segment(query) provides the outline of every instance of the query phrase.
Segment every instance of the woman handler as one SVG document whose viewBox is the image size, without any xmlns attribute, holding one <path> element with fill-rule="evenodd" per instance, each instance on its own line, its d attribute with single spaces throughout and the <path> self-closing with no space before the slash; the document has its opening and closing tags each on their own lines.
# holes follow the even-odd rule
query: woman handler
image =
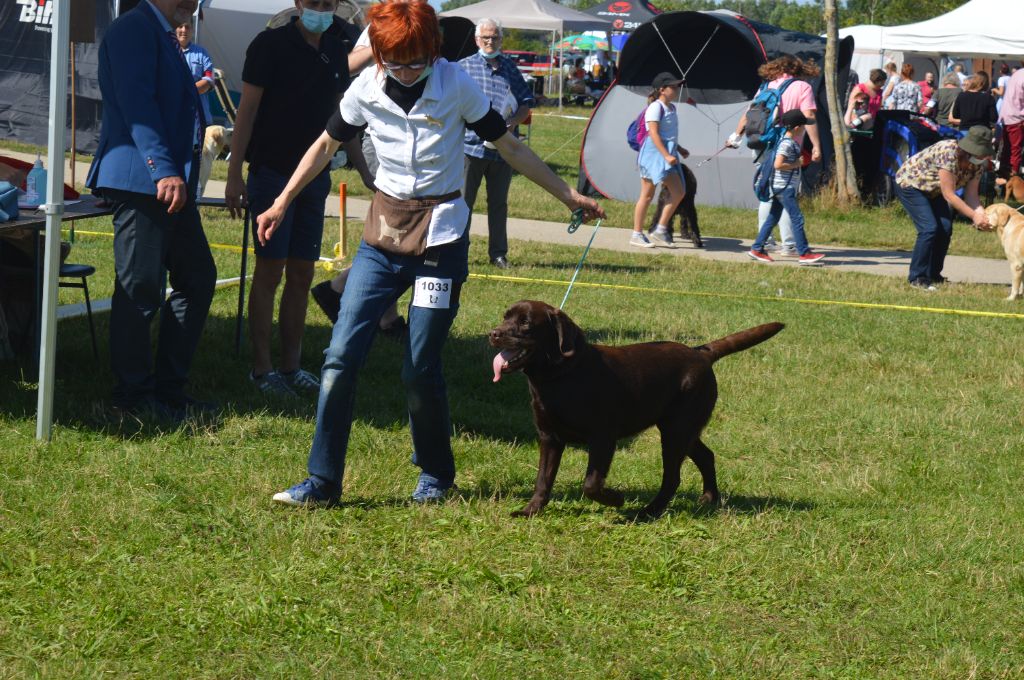
<svg viewBox="0 0 1024 680">
<path fill-rule="evenodd" d="M 468 207 L 459 192 L 463 183 L 463 134 L 466 126 L 494 145 L 510 165 L 573 209 L 584 208 L 586 219 L 604 215 L 599 205 L 568 187 L 536 155 L 507 132 L 505 122 L 473 80 L 461 68 L 440 58 L 441 37 L 435 12 L 425 1 L 378 4 L 368 11 L 370 42 L 377 68 L 367 68 L 348 89 L 327 129 L 306 153 L 280 197 L 257 220 L 260 242 L 271 239 L 292 198 L 327 164 L 339 146 L 366 128 L 381 163 L 374 181 L 378 190 L 368 211 L 364 235 L 354 259 L 323 367 L 316 426 L 308 461 L 309 478 L 274 496 L 274 501 L 290 505 L 332 506 L 340 499 L 358 369 L 362 365 L 383 311 L 411 287 L 415 288 L 409 310 L 409 335 L 401 375 L 406 391 L 413 446 L 412 462 L 422 469 L 412 500 L 422 502 L 442 499 L 454 484 L 455 464 L 450 441 L 451 424 L 440 353 L 457 312 L 461 287 L 468 275 Z"/>
<path fill-rule="evenodd" d="M 952 208 L 972 221 L 976 228 L 988 227 L 988 219 L 979 199 L 980 178 L 985 166 L 994 154 L 990 130 L 983 126 L 974 126 L 961 140 L 950 139 L 940 141 L 913 155 L 901 166 L 896 175 L 897 195 L 914 224 L 918 234 L 911 259 L 908 281 L 913 286 L 930 292 L 936 289 L 934 285 L 946 281 L 941 273 L 952 235 Z M 955 192 L 963 188 L 963 199 Z"/>
</svg>

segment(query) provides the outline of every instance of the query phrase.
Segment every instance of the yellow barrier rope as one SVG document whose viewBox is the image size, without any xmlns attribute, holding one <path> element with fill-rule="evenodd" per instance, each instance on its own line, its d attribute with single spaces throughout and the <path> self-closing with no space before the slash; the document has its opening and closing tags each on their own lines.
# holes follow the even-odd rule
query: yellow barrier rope
<svg viewBox="0 0 1024 680">
<path fill-rule="evenodd" d="M 1024 314 L 889 304 L 804 298 L 766 297 L 728 293 L 689 291 L 684 290 L 576 281 L 575 286 L 589 288 L 648 293 L 664 293 L 684 296 L 727 299 L 755 302 L 784 302 L 823 306 L 834 306 L 881 310 L 907 311 L 937 314 L 1006 319 L 1024 319 Z M 562 280 L 471 273 L 468 278 L 485 281 L 495 281 L 567 286 L 570 281 Z M 318 264 L 327 271 L 338 271 L 346 266 L 336 260 L 322 259 Z M 211 243 L 210 248 L 237 252 L 241 252 L 241 246 Z M 77 234 L 103 236 L 114 236 L 109 232 L 97 232 L 77 230 Z"/>
</svg>

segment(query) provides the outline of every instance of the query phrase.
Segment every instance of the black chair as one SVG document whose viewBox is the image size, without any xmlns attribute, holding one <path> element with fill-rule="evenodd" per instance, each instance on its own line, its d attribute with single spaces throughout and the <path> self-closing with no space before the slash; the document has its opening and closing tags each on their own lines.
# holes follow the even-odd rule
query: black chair
<svg viewBox="0 0 1024 680">
<path fill-rule="evenodd" d="M 99 358 L 98 349 L 87 281 L 87 277 L 95 273 L 95 267 L 89 265 L 79 264 L 61 263 L 59 275 L 60 279 L 79 279 L 81 282 L 66 282 L 62 280 L 58 284 L 60 288 L 74 288 L 83 289 L 85 300 L 94 356 L 97 360 Z"/>
</svg>

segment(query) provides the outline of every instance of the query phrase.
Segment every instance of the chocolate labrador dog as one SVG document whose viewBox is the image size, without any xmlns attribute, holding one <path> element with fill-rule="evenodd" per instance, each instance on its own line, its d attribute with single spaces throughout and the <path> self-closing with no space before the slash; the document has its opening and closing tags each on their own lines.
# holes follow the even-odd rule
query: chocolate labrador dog
<svg viewBox="0 0 1024 680">
<path fill-rule="evenodd" d="M 664 512 L 679 486 L 681 464 L 688 455 L 698 467 L 704 484 L 700 503 L 720 503 L 713 452 L 699 439 L 717 401 L 717 383 L 711 366 L 717 359 L 762 343 L 785 327 L 780 323 L 770 323 L 745 330 L 694 348 L 676 342 L 653 342 L 614 347 L 590 344 L 579 327 L 563 312 L 543 302 L 526 300 L 514 304 L 506 311 L 503 323 L 489 333 L 489 343 L 500 351 L 493 361 L 495 383 L 505 374 L 521 370 L 528 378 L 535 424 L 539 435 L 540 461 L 533 498 L 515 516 L 532 516 L 547 504 L 566 444 L 588 448 L 589 460 L 583 491 L 588 498 L 609 506 L 622 506 L 624 495 L 605 486 L 617 441 L 656 425 L 661 433 L 663 469 L 661 488 L 642 513 L 653 518 Z"/>
</svg>

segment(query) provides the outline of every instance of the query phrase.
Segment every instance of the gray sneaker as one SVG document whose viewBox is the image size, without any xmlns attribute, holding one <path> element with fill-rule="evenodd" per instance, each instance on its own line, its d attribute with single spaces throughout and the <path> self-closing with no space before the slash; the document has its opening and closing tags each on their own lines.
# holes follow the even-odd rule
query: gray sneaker
<svg viewBox="0 0 1024 680">
<path fill-rule="evenodd" d="M 301 368 L 293 372 L 287 373 L 281 372 L 277 372 L 280 377 L 294 392 L 312 394 L 318 394 L 320 389 L 320 381 L 315 375 Z"/>
<path fill-rule="evenodd" d="M 655 246 L 644 233 L 633 231 L 629 241 L 629 245 L 644 248 L 654 248 Z"/>
<path fill-rule="evenodd" d="M 675 246 L 672 234 L 667 229 L 655 228 L 650 234 L 654 242 L 658 245 L 662 245 L 669 248 L 674 248 Z"/>
<path fill-rule="evenodd" d="M 258 377 L 251 371 L 249 375 L 249 380 L 258 388 L 260 392 L 266 395 L 272 395 L 288 397 L 297 397 L 296 393 L 289 385 L 279 372 L 273 370 Z"/>
</svg>

